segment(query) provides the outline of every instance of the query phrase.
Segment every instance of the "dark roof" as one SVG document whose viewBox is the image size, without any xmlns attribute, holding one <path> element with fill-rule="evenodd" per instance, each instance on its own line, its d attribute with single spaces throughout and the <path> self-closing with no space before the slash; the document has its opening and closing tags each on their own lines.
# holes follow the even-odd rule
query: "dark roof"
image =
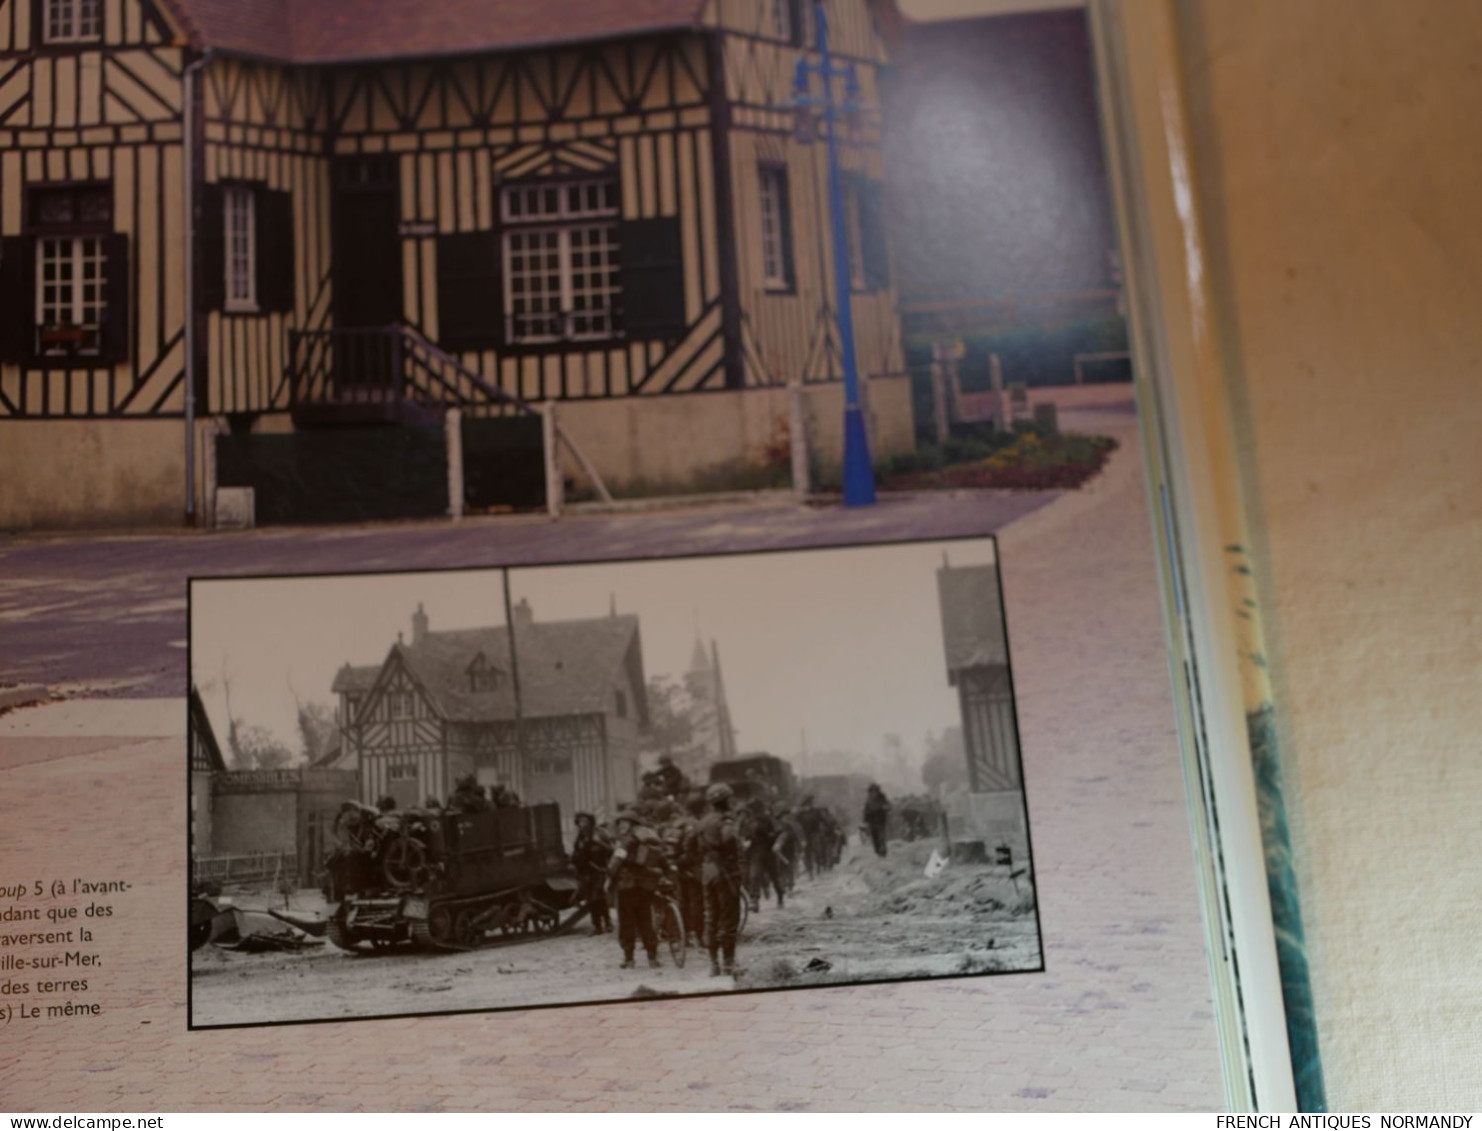
<svg viewBox="0 0 1482 1131">
<path fill-rule="evenodd" d="M 529 718 L 608 712 L 613 707 L 612 688 L 620 680 L 630 649 L 637 647 L 639 626 L 637 616 L 622 615 L 567 621 L 520 623 L 516 634 L 523 715 Z M 514 718 L 515 710 L 507 628 L 497 627 L 428 633 L 419 644 L 395 644 L 391 655 L 399 656 L 435 702 L 443 716 L 454 721 L 488 721 Z M 489 666 L 506 674 L 495 691 L 471 692 L 467 669 L 481 653 Z M 646 704 L 641 701 L 642 673 L 634 679 L 641 700 L 632 707 L 637 718 L 646 717 Z"/>
<path fill-rule="evenodd" d="M 966 668 L 988 665 L 1007 665 L 1007 640 L 1001 612 L 997 567 L 993 565 L 959 567 L 943 566 L 937 573 L 947 670 L 950 674 Z"/>
<path fill-rule="evenodd" d="M 195 46 L 292 62 L 315 63 L 463 54 L 590 41 L 699 26 L 702 0 L 162 0 L 186 28 Z"/>
<path fill-rule="evenodd" d="M 368 692 L 374 685 L 382 669 L 381 665 L 355 666 L 346 663 L 338 672 L 331 689 L 334 694 L 349 692 Z"/>
</svg>

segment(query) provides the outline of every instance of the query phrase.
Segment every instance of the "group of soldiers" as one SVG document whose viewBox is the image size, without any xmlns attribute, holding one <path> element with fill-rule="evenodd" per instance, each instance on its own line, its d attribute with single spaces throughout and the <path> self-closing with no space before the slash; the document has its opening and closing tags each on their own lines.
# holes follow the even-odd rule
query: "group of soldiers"
<svg viewBox="0 0 1482 1131">
<path fill-rule="evenodd" d="M 679 907 L 687 942 L 708 950 L 712 976 L 734 973 L 743 900 L 751 911 L 758 911 L 765 896 L 782 907 L 801 874 L 813 877 L 837 865 L 848 837 L 836 815 L 807 797 L 794 807 L 755 789 L 742 799 L 724 782 L 694 789 L 668 759 L 661 759 L 660 768 L 646 777 L 638 802 L 620 807 L 610 826 L 588 813 L 577 813 L 572 862 L 582 884 L 581 897 L 589 909 L 595 935 L 612 931 L 612 907 L 615 903 L 623 968 L 633 967 L 640 942 L 652 968 L 661 966 L 654 901 L 672 899 Z"/>
</svg>

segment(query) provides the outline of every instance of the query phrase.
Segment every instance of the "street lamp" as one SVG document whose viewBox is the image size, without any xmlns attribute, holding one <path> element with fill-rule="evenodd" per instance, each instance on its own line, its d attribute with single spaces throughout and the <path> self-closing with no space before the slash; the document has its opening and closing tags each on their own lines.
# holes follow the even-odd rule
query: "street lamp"
<svg viewBox="0 0 1482 1131">
<path fill-rule="evenodd" d="M 794 77 L 794 138 L 802 145 L 816 140 L 814 111 L 818 109 L 827 150 L 829 210 L 831 223 L 834 279 L 844 374 L 844 450 L 843 473 L 844 505 L 867 506 L 876 503 L 874 478 L 860 396 L 852 314 L 849 256 L 837 139 L 838 107 L 833 96 L 834 80 L 843 78 L 845 86 L 844 112 L 853 118 L 860 110 L 859 86 L 853 62 L 835 63 L 830 53 L 826 13 L 822 3 L 813 4 L 819 62 L 811 63 L 806 53 L 797 61 Z M 822 95 L 811 94 L 812 76 L 820 76 Z"/>
</svg>

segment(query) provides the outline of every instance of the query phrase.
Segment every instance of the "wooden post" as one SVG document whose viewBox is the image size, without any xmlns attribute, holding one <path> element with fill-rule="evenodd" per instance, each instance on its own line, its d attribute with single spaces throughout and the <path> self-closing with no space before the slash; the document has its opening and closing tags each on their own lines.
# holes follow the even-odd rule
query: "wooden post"
<svg viewBox="0 0 1482 1131">
<path fill-rule="evenodd" d="M 794 493 L 801 498 L 807 496 L 811 491 L 806 424 L 806 412 L 802 380 L 794 379 L 788 383 L 789 431 L 792 482 Z"/>
<path fill-rule="evenodd" d="M 448 514 L 455 521 L 460 520 L 464 512 L 464 471 L 461 438 L 461 409 L 451 408 L 445 412 L 445 443 L 447 463 L 448 504 Z"/>
<path fill-rule="evenodd" d="M 564 505 L 564 483 L 561 473 L 558 448 L 556 419 L 557 402 L 548 399 L 541 407 L 543 449 L 546 485 L 546 499 L 548 515 L 553 518 L 559 517 Z"/>
</svg>

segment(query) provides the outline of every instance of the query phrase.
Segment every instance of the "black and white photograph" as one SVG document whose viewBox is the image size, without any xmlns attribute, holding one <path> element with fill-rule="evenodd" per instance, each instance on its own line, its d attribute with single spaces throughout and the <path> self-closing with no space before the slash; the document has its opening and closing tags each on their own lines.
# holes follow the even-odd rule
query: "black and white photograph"
<svg viewBox="0 0 1482 1131">
<path fill-rule="evenodd" d="M 193 580 L 191 588 L 191 1025 L 203 1027 L 524 1007 L 1038 970 L 1043 968 L 1006 633 L 993 539 L 974 539 L 646 561 L 415 573 Z"/>
</svg>

